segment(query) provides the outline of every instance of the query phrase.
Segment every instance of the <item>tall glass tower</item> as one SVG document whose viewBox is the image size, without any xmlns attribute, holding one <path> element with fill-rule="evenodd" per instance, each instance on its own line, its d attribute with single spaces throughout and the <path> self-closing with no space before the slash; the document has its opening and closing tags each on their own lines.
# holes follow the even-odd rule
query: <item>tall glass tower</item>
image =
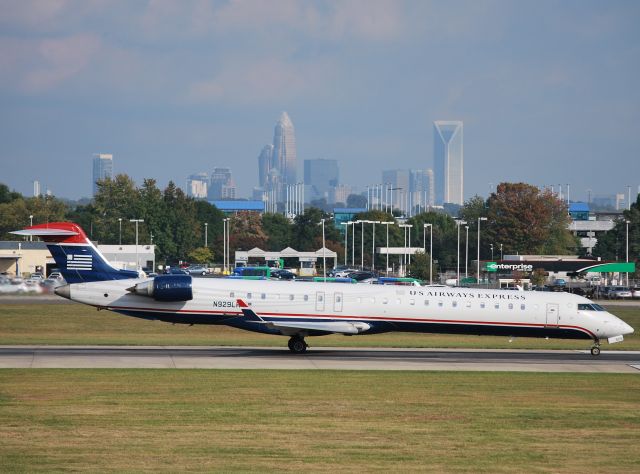
<svg viewBox="0 0 640 474">
<path fill-rule="evenodd" d="M 93 154 L 93 159 L 92 190 L 94 197 L 98 190 L 96 182 L 107 178 L 113 178 L 113 158 L 112 154 Z"/>
<path fill-rule="evenodd" d="M 287 113 L 283 111 L 275 127 L 273 145 L 272 168 L 276 168 L 279 172 L 283 185 L 294 185 L 297 181 L 297 161 L 295 135 L 293 123 Z"/>
<path fill-rule="evenodd" d="M 434 164 L 435 186 L 435 200 L 437 205 L 448 203 L 463 205 L 464 201 L 463 192 L 463 121 L 434 121 Z"/>
</svg>

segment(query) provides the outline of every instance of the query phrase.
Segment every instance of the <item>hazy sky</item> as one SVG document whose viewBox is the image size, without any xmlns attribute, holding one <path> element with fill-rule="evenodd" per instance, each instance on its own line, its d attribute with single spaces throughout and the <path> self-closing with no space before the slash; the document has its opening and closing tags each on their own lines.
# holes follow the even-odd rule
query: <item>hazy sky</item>
<svg viewBox="0 0 640 474">
<path fill-rule="evenodd" d="M 187 175 L 221 166 L 231 166 L 242 196 L 257 185 L 257 158 L 263 146 L 272 141 L 274 124 L 283 110 L 288 112 L 296 128 L 300 180 L 303 159 L 324 158 L 340 160 L 342 183 L 362 186 L 380 181 L 382 169 L 432 167 L 434 119 L 464 121 L 465 197 L 487 194 L 490 182 L 523 181 L 534 184 L 571 183 L 572 197 L 585 197 L 588 187 L 596 194 L 626 193 L 626 184 L 638 189 L 640 177 L 640 1 L 388 1 L 366 0 L 322 1 L 213 1 L 1 0 L 0 21 L 0 182 L 29 195 L 35 178 L 59 196 L 74 198 L 91 195 L 91 155 L 96 152 L 113 153 L 115 171 L 129 174 L 138 181 L 153 176 L 163 187 L 170 178 L 182 186 Z"/>
</svg>

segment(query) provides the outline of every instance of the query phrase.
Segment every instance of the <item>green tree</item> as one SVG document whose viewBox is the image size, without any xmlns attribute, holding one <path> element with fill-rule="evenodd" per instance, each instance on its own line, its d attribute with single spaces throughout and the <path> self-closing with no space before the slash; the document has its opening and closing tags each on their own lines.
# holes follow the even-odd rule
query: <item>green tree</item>
<svg viewBox="0 0 640 474">
<path fill-rule="evenodd" d="M 430 280 L 429 276 L 430 268 L 430 259 L 429 254 L 420 251 L 413 255 L 411 263 L 408 267 L 408 276 L 419 279 L 424 281 L 428 283 Z M 436 271 L 434 267 L 434 276 L 435 278 Z"/>
<path fill-rule="evenodd" d="M 255 247 L 264 249 L 268 239 L 262 227 L 262 219 L 259 213 L 246 211 L 236 213 L 231 219 L 230 226 L 230 233 L 229 244 L 231 249 L 240 250 L 250 250 Z"/>
<path fill-rule="evenodd" d="M 266 250 L 271 251 L 279 251 L 291 245 L 292 233 L 292 224 L 286 217 L 281 214 L 267 213 L 262 216 L 262 227 L 268 238 L 266 246 Z"/>
<path fill-rule="evenodd" d="M 188 258 L 190 262 L 201 264 L 205 264 L 211 262 L 213 258 L 213 253 L 210 248 L 206 247 L 199 247 L 194 249 L 188 254 Z"/>
<path fill-rule="evenodd" d="M 570 221 L 566 204 L 548 191 L 541 192 L 537 187 L 523 183 L 501 183 L 487 201 L 488 212 L 487 233 L 488 241 L 497 244 L 502 244 L 504 253 L 521 254 L 569 254 L 576 251 L 577 241 L 571 234 L 567 227 Z"/>
</svg>

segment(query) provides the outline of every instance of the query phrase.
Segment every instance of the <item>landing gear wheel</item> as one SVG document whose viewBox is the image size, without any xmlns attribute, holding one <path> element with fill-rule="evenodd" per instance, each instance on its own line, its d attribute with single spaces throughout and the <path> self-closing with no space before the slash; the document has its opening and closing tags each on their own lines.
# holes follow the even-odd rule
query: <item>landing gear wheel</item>
<svg viewBox="0 0 640 474">
<path fill-rule="evenodd" d="M 600 347 L 598 346 L 593 346 L 590 351 L 592 355 L 592 356 L 596 356 L 600 355 Z"/>
<path fill-rule="evenodd" d="M 292 353 L 301 354 L 305 352 L 308 346 L 304 340 L 304 338 L 295 336 L 290 338 L 288 342 L 288 346 Z"/>
</svg>

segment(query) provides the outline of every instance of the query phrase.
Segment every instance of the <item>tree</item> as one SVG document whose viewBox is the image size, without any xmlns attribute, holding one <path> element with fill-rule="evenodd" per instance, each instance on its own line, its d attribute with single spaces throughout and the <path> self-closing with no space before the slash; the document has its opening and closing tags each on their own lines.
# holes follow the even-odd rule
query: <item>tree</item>
<svg viewBox="0 0 640 474">
<path fill-rule="evenodd" d="M 292 231 L 292 224 L 286 217 L 281 214 L 267 213 L 262 216 L 262 226 L 264 231 L 268 238 L 266 245 L 266 250 L 271 251 L 279 251 L 291 245 Z"/>
<path fill-rule="evenodd" d="M 194 249 L 188 254 L 188 258 L 190 262 L 192 262 L 200 264 L 204 264 L 212 261 L 213 257 L 213 253 L 210 248 L 206 247 L 199 247 Z"/>
<path fill-rule="evenodd" d="M 521 254 L 569 254 L 576 251 L 577 241 L 567 228 L 570 220 L 565 203 L 548 191 L 541 192 L 537 187 L 523 183 L 501 183 L 487 201 L 488 212 L 487 237 L 490 242 L 503 245 L 504 253 Z"/>
<path fill-rule="evenodd" d="M 231 249 L 242 250 L 250 250 L 255 247 L 264 249 L 268 238 L 262 227 L 262 219 L 259 213 L 246 211 L 236 213 L 232 218 L 230 224 L 230 233 L 229 244 Z"/>
<path fill-rule="evenodd" d="M 429 282 L 430 260 L 429 254 L 421 251 L 417 251 L 412 257 L 411 265 L 408 266 L 408 276 L 419 279 L 424 281 Z M 434 268 L 434 274 L 436 273 Z"/>
</svg>

